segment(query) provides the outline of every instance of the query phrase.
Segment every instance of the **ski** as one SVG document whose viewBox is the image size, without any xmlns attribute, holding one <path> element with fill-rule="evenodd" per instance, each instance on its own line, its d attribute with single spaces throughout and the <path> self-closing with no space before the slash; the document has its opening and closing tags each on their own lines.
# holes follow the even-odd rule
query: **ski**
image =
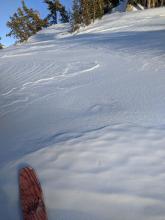
<svg viewBox="0 0 165 220">
<path fill-rule="evenodd" d="M 19 182 L 20 202 L 22 211 L 23 219 L 26 220 L 48 220 L 47 215 L 46 208 L 44 202 L 43 194 L 42 190 L 41 185 L 34 169 L 30 167 L 26 167 L 19 170 Z"/>
</svg>

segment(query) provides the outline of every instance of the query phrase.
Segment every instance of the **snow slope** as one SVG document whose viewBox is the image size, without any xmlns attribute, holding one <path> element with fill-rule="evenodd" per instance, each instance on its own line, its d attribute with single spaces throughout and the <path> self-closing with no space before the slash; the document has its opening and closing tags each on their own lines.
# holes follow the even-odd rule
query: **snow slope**
<svg viewBox="0 0 165 220">
<path fill-rule="evenodd" d="M 7 48 L 0 52 L 0 146 L 1 150 L 0 159 L 0 213 L 3 220 L 13 220 L 20 219 L 18 197 L 17 172 L 20 166 L 31 164 L 37 171 L 41 179 L 50 220 L 82 220 L 102 220 L 124 220 L 161 220 L 165 219 L 165 115 L 165 43 L 165 8 L 129 13 L 118 13 L 106 16 L 101 20 L 75 34 L 68 34 L 68 25 L 61 25 L 53 26 L 40 32 L 31 38 L 27 43 Z"/>
</svg>

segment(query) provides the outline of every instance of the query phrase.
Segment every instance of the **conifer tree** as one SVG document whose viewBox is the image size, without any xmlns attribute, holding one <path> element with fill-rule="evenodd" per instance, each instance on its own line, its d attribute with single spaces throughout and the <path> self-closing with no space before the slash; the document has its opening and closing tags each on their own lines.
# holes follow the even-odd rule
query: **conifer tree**
<svg viewBox="0 0 165 220">
<path fill-rule="evenodd" d="M 37 11 L 35 11 L 32 9 L 28 9 L 24 1 L 22 1 L 22 8 L 19 7 L 15 13 L 11 16 L 9 21 L 7 22 L 7 26 L 11 29 L 7 36 L 14 36 L 18 41 L 22 42 L 27 40 L 27 39 L 38 31 L 47 26 L 47 20 L 42 20 L 39 15 Z"/>
<path fill-rule="evenodd" d="M 63 7 L 64 7 L 60 2 L 59 0 L 44 0 L 44 3 L 46 3 L 48 7 L 48 9 L 50 12 L 47 17 L 48 21 L 49 19 L 50 24 L 57 24 L 58 22 L 58 14 L 57 14 L 62 8 Z"/>
<path fill-rule="evenodd" d="M 73 9 L 72 7 L 73 12 L 72 17 L 72 29 L 73 31 L 79 28 L 80 26 L 80 24 L 89 25 L 91 22 L 92 19 L 93 21 L 98 18 L 100 18 L 103 16 L 104 12 L 104 1 L 102 0 L 73 0 Z"/>
<path fill-rule="evenodd" d="M 3 46 L 0 42 L 0 49 L 3 49 Z M 1 41 L 1 36 L 0 39 Z"/>
<path fill-rule="evenodd" d="M 113 6 L 112 0 L 111 1 L 109 0 L 104 0 L 104 14 L 109 13 L 111 10 Z M 113 0 L 113 1 L 114 1 L 115 0 Z M 119 0 L 117 0 L 117 1 L 118 1 Z"/>
<path fill-rule="evenodd" d="M 95 0 L 91 0 L 90 5 L 90 10 L 91 18 L 93 21 L 94 22 L 96 18 L 96 12 L 97 8 L 96 1 Z"/>
<path fill-rule="evenodd" d="M 26 40 L 27 40 L 30 35 L 26 30 L 27 29 L 23 26 L 25 25 L 24 22 L 24 16 L 20 16 L 19 14 L 23 12 L 22 11 L 18 9 L 17 12 L 14 13 L 13 16 L 10 17 L 10 21 L 7 22 L 7 26 L 12 30 L 5 36 L 14 36 L 18 41 L 22 42 Z"/>
<path fill-rule="evenodd" d="M 98 8 L 97 18 L 102 18 L 102 17 L 104 14 L 104 0 L 97 0 Z"/>
<path fill-rule="evenodd" d="M 165 5 L 165 0 L 128 0 L 128 4 L 136 5 L 137 4 L 141 4 L 141 5 L 145 7 L 143 8 L 150 8 L 161 7 Z"/>
<path fill-rule="evenodd" d="M 81 6 L 82 20 L 83 24 L 88 25 L 91 23 L 91 12 L 90 8 L 91 4 L 90 0 L 81 0 L 80 3 L 81 1 Z"/>
<path fill-rule="evenodd" d="M 94 15 L 95 15 L 93 20 L 97 19 L 98 18 L 102 18 L 102 17 L 104 14 L 104 1 L 102 0 L 94 0 L 94 4 L 93 9 L 94 7 L 93 11 L 94 9 Z"/>
<path fill-rule="evenodd" d="M 112 8 L 117 7 L 119 5 L 120 1 L 121 0 L 104 0 L 104 14 L 106 14 L 110 12 L 111 12 Z"/>
<path fill-rule="evenodd" d="M 59 9 L 60 15 L 60 22 L 63 23 L 68 23 L 70 19 L 69 13 L 66 11 L 65 6 L 63 6 Z"/>
<path fill-rule="evenodd" d="M 80 0 L 73 0 L 72 12 L 71 19 L 71 25 L 72 31 L 77 31 L 75 30 L 79 29 L 80 25 L 82 21 L 81 11 L 81 7 Z"/>
<path fill-rule="evenodd" d="M 74 31 L 79 28 L 81 24 L 89 25 L 91 23 L 92 19 L 94 23 L 95 19 L 99 19 L 102 18 L 103 15 L 111 11 L 113 7 L 115 7 L 119 4 L 119 0 L 73 0 L 73 5 L 72 12 L 73 10 L 71 22 L 72 27 L 72 31 Z"/>
<path fill-rule="evenodd" d="M 47 22 L 49 22 L 45 19 L 40 19 L 40 15 L 38 11 L 35 11 L 32 9 L 27 8 L 27 7 L 24 1 L 22 1 L 22 6 L 25 14 L 26 24 L 27 24 L 29 28 L 33 33 L 34 34 L 42 29 L 42 27 L 43 27 L 47 26 Z"/>
<path fill-rule="evenodd" d="M 30 28 L 30 21 L 28 17 L 28 16 L 25 15 L 24 9 L 23 9 L 19 7 L 17 10 L 17 13 L 16 24 L 18 19 L 19 30 L 17 30 L 18 33 L 21 38 L 25 40 L 29 38 L 31 35 L 35 34 L 35 30 L 34 32 L 32 28 Z"/>
</svg>

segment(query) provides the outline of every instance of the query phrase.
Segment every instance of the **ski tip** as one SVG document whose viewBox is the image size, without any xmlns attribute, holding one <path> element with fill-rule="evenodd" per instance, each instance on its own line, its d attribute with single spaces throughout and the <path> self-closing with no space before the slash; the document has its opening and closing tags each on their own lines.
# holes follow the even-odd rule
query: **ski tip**
<svg viewBox="0 0 165 220">
<path fill-rule="evenodd" d="M 23 215 L 23 218 L 26 220 L 34 220 L 32 219 L 39 220 L 45 220 L 49 219 L 47 217 L 46 208 L 44 202 L 43 194 L 40 182 L 34 169 L 30 166 L 28 166 L 20 168 L 19 173 L 19 182 L 20 202 Z"/>
</svg>

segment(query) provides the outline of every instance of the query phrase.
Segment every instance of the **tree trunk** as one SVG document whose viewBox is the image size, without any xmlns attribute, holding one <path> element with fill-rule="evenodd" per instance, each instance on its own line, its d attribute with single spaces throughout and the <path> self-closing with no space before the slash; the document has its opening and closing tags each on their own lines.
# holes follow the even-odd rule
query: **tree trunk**
<svg viewBox="0 0 165 220">
<path fill-rule="evenodd" d="M 151 0 L 147 0 L 147 8 L 151 8 Z"/>
</svg>

